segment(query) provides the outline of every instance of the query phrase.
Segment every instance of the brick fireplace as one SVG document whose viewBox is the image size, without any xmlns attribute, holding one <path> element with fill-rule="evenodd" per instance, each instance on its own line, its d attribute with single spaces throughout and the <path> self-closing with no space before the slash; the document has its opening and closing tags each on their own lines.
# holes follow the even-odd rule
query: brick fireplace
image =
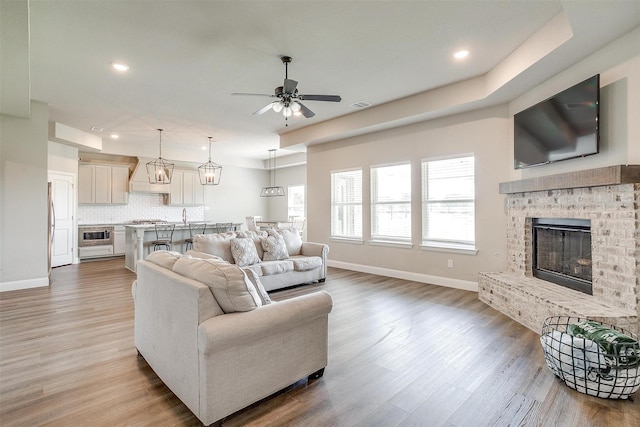
<svg viewBox="0 0 640 427">
<path fill-rule="evenodd" d="M 640 166 L 615 166 L 510 182 L 500 184 L 500 193 L 506 194 L 508 266 L 507 272 L 479 273 L 479 299 L 536 332 L 540 332 L 544 319 L 549 316 L 566 315 L 589 318 L 622 327 L 636 333 L 640 332 L 639 312 L 640 278 Z M 533 276 L 532 224 L 535 218 L 552 218 L 574 220 L 589 220 L 591 229 L 591 260 L 592 296 Z"/>
</svg>

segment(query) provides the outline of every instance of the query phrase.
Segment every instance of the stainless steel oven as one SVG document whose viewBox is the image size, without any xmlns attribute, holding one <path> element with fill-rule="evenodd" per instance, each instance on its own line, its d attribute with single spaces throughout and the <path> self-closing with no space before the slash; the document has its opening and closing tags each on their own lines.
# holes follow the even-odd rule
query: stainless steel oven
<svg viewBox="0 0 640 427">
<path fill-rule="evenodd" d="M 113 245 L 113 237 L 114 227 L 110 226 L 78 226 L 78 247 L 84 247 L 108 245 Z"/>
</svg>

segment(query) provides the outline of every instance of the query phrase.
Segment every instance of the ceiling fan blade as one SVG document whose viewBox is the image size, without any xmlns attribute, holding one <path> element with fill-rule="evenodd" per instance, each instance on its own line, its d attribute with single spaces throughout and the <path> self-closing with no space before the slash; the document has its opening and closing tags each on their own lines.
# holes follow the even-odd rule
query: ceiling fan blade
<svg viewBox="0 0 640 427">
<path fill-rule="evenodd" d="M 316 115 L 315 114 L 315 113 L 302 104 L 303 103 L 298 102 L 301 108 L 300 111 L 302 115 L 306 118 L 310 118 Z"/>
<path fill-rule="evenodd" d="M 274 102 L 270 103 L 253 113 L 255 115 L 260 115 L 272 109 L 273 103 Z"/>
<path fill-rule="evenodd" d="M 340 102 L 342 98 L 338 95 L 310 95 L 304 94 L 306 95 L 298 95 L 298 98 L 303 100 L 312 101 L 321 101 L 336 102 Z"/>
<path fill-rule="evenodd" d="M 231 95 L 251 96 L 266 97 L 275 97 L 275 95 L 271 94 L 265 94 L 247 93 L 231 93 Z"/>
<path fill-rule="evenodd" d="M 292 94 L 295 92 L 298 82 L 294 80 L 289 79 L 285 79 L 284 82 L 283 89 L 284 87 L 284 93 Z"/>
</svg>

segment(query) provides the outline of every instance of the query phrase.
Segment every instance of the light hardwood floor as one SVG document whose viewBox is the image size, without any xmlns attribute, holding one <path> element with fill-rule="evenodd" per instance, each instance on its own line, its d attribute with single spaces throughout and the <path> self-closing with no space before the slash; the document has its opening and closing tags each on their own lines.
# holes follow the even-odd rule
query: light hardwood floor
<svg viewBox="0 0 640 427">
<path fill-rule="evenodd" d="M 323 378 L 309 383 L 302 380 L 279 393 L 225 419 L 224 426 L 612 426 L 640 426 L 640 398 L 635 402 L 598 399 L 577 393 L 556 380 L 545 365 L 537 335 L 477 300 L 476 293 L 331 268 L 326 283 L 271 293 L 276 301 L 324 288 L 333 295 L 334 305 L 329 324 L 329 362 Z M 51 287 L 0 293 L 0 424 L 4 426 L 196 426 L 201 424 L 163 384 L 143 360 L 137 358 L 133 342 L 133 304 L 130 287 L 135 275 L 124 268 L 122 258 L 55 268 Z"/>
</svg>

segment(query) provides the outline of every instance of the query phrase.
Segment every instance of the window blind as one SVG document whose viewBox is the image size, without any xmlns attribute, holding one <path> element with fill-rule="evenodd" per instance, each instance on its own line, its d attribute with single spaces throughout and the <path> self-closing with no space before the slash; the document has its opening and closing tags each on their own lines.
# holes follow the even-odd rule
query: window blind
<svg viewBox="0 0 640 427">
<path fill-rule="evenodd" d="M 401 242 L 411 241 L 411 165 L 407 163 L 394 165 L 371 167 L 371 238 L 376 240 L 403 241 Z"/>
<path fill-rule="evenodd" d="M 422 239 L 424 245 L 443 246 L 451 246 L 465 248 L 475 247 L 475 169 L 473 156 L 462 157 L 440 160 L 422 161 Z"/>
<path fill-rule="evenodd" d="M 362 239 L 362 168 L 357 170 L 341 171 L 331 172 L 331 237 Z"/>
</svg>

